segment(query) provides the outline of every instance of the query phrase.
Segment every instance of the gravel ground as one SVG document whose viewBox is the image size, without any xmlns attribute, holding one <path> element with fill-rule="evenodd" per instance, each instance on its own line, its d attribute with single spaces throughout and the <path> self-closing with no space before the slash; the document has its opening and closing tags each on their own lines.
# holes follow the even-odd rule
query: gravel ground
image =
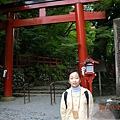
<svg viewBox="0 0 120 120">
<path fill-rule="evenodd" d="M 60 105 L 60 100 L 61 98 L 59 94 L 56 98 L 56 104 L 51 105 L 50 102 L 50 96 L 48 95 L 38 95 L 36 96 L 31 96 L 30 101 L 30 103 L 28 103 L 24 104 L 24 98 L 22 97 L 16 97 L 15 101 L 4 102 L 0 102 L 0 120 L 61 120 L 60 117 L 59 109 Z M 114 115 L 113 114 L 109 109 L 101 110 L 99 108 L 99 103 L 104 99 L 109 99 L 107 98 L 101 97 L 97 97 L 95 98 L 93 114 L 93 119 L 91 120 L 116 120 Z"/>
</svg>

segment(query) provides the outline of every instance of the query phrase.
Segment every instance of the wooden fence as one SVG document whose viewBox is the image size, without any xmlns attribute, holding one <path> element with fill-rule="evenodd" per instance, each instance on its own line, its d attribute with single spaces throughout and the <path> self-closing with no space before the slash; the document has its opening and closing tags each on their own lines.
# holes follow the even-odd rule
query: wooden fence
<svg viewBox="0 0 120 120">
<path fill-rule="evenodd" d="M 23 54 L 21 54 L 13 58 L 13 67 L 31 67 L 29 66 L 34 65 L 38 63 L 41 64 L 47 64 L 51 66 L 55 66 L 63 64 L 62 63 L 62 59 L 57 58 L 53 58 L 40 56 L 35 56 Z"/>
</svg>

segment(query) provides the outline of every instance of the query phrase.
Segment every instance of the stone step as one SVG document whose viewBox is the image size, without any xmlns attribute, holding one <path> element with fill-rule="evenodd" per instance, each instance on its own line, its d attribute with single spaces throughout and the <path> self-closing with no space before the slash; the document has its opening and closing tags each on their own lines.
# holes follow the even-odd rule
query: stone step
<svg viewBox="0 0 120 120">
<path fill-rule="evenodd" d="M 41 95 L 50 95 L 50 91 L 42 91 L 44 90 L 40 91 L 31 91 L 30 89 L 30 96 Z M 24 91 L 18 91 L 20 92 L 15 92 L 14 91 L 13 96 L 24 96 Z M 65 91 L 63 90 L 56 90 L 55 93 L 55 95 L 63 95 L 61 94 Z M 28 96 L 28 91 L 26 91 L 25 96 Z M 54 93 L 52 90 L 52 95 L 53 97 Z"/>
<path fill-rule="evenodd" d="M 35 86 L 33 87 L 34 86 L 30 87 L 30 95 L 34 95 L 45 94 L 50 94 L 50 86 Z M 60 85 L 56 85 L 55 90 L 55 94 L 62 94 L 67 88 L 67 87 L 63 85 L 64 86 Z M 21 95 L 24 95 L 24 91 L 23 88 L 17 88 L 19 89 L 14 89 L 13 95 L 19 95 L 17 96 Z M 28 89 L 26 89 L 26 95 L 28 93 Z M 52 88 L 52 93 L 53 95 L 54 91 Z"/>
<path fill-rule="evenodd" d="M 44 91 L 50 91 L 50 88 L 31 88 L 29 89 L 31 92 L 36 91 L 41 91 L 39 92 Z M 66 87 L 62 88 L 55 88 L 55 91 L 63 91 L 67 89 Z M 23 91 L 23 88 L 17 88 L 19 89 L 14 89 L 14 91 Z M 28 91 L 28 87 L 27 89 L 26 87 L 26 91 Z M 54 90 L 52 87 L 52 92 Z"/>
<path fill-rule="evenodd" d="M 50 94 L 50 91 L 46 91 L 44 90 L 40 91 L 36 90 L 32 91 L 34 90 L 31 91 L 30 89 L 30 93 L 34 94 L 32 93 L 38 94 L 47 93 L 45 94 Z M 65 91 L 66 90 L 55 90 L 56 95 L 57 93 L 61 93 Z M 17 93 L 23 93 L 25 92 L 21 90 L 21 91 L 14 92 Z M 27 91 L 24 93 L 28 93 L 28 91 Z M 54 92 L 53 90 L 52 93 Z"/>
</svg>

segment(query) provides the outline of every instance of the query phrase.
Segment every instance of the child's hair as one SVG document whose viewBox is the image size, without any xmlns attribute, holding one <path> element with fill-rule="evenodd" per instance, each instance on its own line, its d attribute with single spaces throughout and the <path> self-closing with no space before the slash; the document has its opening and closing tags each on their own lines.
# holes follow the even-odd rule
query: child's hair
<svg viewBox="0 0 120 120">
<path fill-rule="evenodd" d="M 68 73 L 68 79 L 70 75 L 70 74 L 74 72 L 77 72 L 80 78 L 80 74 L 79 70 L 73 69 L 74 70 L 70 70 Z"/>
</svg>

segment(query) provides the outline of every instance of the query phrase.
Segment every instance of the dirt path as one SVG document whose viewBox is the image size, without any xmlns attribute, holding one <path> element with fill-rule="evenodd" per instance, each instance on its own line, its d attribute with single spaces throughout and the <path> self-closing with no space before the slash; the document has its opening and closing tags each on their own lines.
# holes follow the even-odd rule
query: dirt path
<svg viewBox="0 0 120 120">
<path fill-rule="evenodd" d="M 50 102 L 50 96 L 48 95 L 39 95 L 37 96 L 32 96 L 31 98 L 31 102 L 29 103 L 24 104 L 24 100 L 23 97 L 18 97 L 14 100 L 16 101 L 2 102 L 0 102 L 0 120 L 61 120 L 60 117 L 59 109 L 60 105 L 60 100 L 61 98 L 59 94 L 56 98 L 56 104 L 51 105 Z M 95 100 L 93 114 L 93 119 L 91 120 L 116 120 L 114 115 L 113 114 L 109 109 L 101 110 L 100 109 L 99 103 L 103 100 L 101 99 L 108 99 L 107 97 L 103 98 L 99 97 L 96 97 Z"/>
</svg>

